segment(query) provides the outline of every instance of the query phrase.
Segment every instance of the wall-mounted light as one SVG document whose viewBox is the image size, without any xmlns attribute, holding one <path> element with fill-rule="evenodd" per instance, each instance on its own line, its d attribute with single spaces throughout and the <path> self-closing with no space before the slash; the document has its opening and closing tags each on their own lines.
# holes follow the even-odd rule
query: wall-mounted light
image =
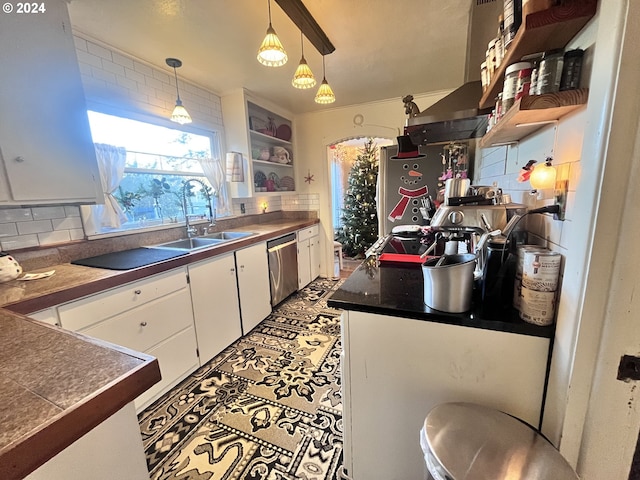
<svg viewBox="0 0 640 480">
<path fill-rule="evenodd" d="M 292 81 L 292 85 L 296 88 L 302 89 L 306 89 L 314 87 L 317 83 L 315 78 L 304 57 L 304 43 L 302 31 L 300 32 L 301 38 L 301 59 L 293 77 Z"/>
<path fill-rule="evenodd" d="M 170 118 L 172 122 L 173 121 L 180 124 L 187 124 L 193 122 L 189 114 L 183 105 L 179 95 L 177 74 L 176 69 L 182 66 L 181 60 L 174 58 L 167 58 L 166 61 L 167 65 L 168 65 L 174 69 L 174 73 L 176 84 L 177 98 L 175 107 Z"/>
<path fill-rule="evenodd" d="M 266 213 L 268 207 L 268 203 L 265 201 L 260 204 L 260 208 L 261 207 L 263 213 Z"/>
<path fill-rule="evenodd" d="M 335 96 L 333 92 L 326 79 L 325 68 L 325 56 L 323 53 L 323 80 L 316 94 L 315 98 L 315 102 L 321 104 L 327 104 L 335 102 Z"/>
<path fill-rule="evenodd" d="M 266 66 L 275 67 L 282 66 L 287 62 L 288 58 L 283 46 L 272 26 L 271 19 L 270 0 L 268 0 L 268 10 L 269 24 L 266 35 L 258 51 L 257 60 L 262 64 Z"/>
<path fill-rule="evenodd" d="M 538 190 L 549 189 L 555 188 L 556 180 L 556 169 L 551 165 L 552 157 L 547 157 L 544 164 L 538 165 L 534 168 L 530 175 L 529 179 L 531 187 Z"/>
</svg>

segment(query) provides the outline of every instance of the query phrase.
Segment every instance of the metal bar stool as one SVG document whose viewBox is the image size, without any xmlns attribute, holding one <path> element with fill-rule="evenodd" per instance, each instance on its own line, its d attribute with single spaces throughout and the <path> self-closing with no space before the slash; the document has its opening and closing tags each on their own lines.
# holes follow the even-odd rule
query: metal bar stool
<svg viewBox="0 0 640 480">
<path fill-rule="evenodd" d="M 549 441 L 529 425 L 522 421 L 498 410 L 470 403 L 454 402 L 439 404 L 431 410 L 425 420 L 425 424 L 419 435 L 428 471 L 434 480 L 459 480 L 463 479 L 486 480 L 578 480 L 578 476 L 568 463 Z"/>
</svg>

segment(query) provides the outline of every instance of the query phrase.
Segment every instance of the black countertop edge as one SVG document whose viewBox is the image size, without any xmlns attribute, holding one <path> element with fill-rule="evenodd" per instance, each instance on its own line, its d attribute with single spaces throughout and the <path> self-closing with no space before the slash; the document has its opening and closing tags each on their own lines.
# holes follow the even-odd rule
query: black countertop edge
<svg viewBox="0 0 640 480">
<path fill-rule="evenodd" d="M 387 265 L 378 265 L 370 261 L 364 261 L 327 300 L 328 306 L 345 310 L 357 311 L 433 322 L 547 338 L 553 338 L 556 325 L 541 326 L 526 322 L 520 319 L 516 309 L 510 308 L 500 315 L 504 320 L 496 320 L 483 318 L 481 306 L 475 301 L 470 311 L 462 313 L 447 313 L 432 309 L 424 304 L 424 285 L 421 266 L 403 264 Z"/>
</svg>

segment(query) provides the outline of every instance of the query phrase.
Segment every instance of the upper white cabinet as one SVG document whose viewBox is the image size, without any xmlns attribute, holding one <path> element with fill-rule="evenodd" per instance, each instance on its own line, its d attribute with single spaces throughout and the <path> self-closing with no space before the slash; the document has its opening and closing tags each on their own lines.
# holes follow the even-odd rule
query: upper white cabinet
<svg viewBox="0 0 640 480">
<path fill-rule="evenodd" d="M 0 91 L 0 158 L 5 165 L 0 170 L 0 205 L 12 205 L 78 203 L 101 203 L 103 198 L 98 169 L 87 117 L 85 102 L 66 3 L 60 0 L 52 0 L 42 4 L 47 10 L 42 13 L 18 14 L 15 10 L 19 4 L 14 3 L 14 12 L 0 15 L 0 64 L 2 68 L 2 87 Z"/>
<path fill-rule="evenodd" d="M 243 89 L 222 97 L 222 109 L 225 126 L 226 144 L 228 150 L 241 153 L 245 160 L 245 181 L 231 183 L 232 196 L 237 197 L 251 196 L 256 194 L 281 193 L 295 191 L 293 132 L 293 124 L 290 113 L 251 97 Z"/>
</svg>

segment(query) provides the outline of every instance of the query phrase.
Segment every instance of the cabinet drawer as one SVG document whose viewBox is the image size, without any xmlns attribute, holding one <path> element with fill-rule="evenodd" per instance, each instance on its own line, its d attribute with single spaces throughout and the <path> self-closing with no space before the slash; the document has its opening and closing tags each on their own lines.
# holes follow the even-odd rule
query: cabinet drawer
<svg viewBox="0 0 640 480">
<path fill-rule="evenodd" d="M 317 224 L 300 230 L 297 233 L 297 237 L 298 241 L 303 241 L 310 238 L 318 235 L 319 233 L 319 227 Z"/>
<path fill-rule="evenodd" d="M 187 286 L 186 273 L 185 268 L 180 268 L 138 281 L 120 287 L 59 306 L 58 311 L 62 328 L 75 331 L 86 328 L 96 323 L 171 293 Z"/>
<path fill-rule="evenodd" d="M 187 289 L 183 289 L 116 316 L 110 318 L 80 331 L 84 334 L 139 351 L 144 352 L 171 336 L 193 325 L 193 319 L 189 293 Z"/>
<path fill-rule="evenodd" d="M 139 411 L 146 406 L 154 399 L 158 396 L 171 388 L 179 381 L 194 370 L 199 366 L 199 362 L 196 351 L 197 347 L 196 337 L 194 328 L 190 327 L 148 351 L 147 353 L 157 358 L 162 376 L 162 380 L 153 386 L 148 390 L 135 399 L 136 410 Z"/>
</svg>

